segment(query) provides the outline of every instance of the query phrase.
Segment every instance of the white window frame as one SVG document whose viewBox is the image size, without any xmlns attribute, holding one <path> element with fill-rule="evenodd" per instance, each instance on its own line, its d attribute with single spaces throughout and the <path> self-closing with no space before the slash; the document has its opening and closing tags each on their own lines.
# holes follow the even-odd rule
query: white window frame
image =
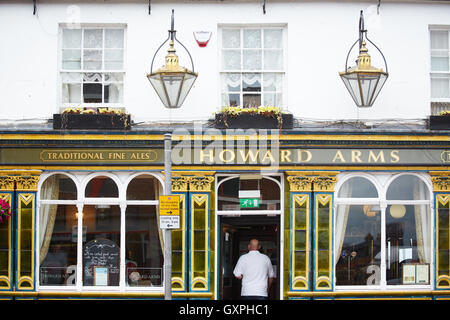
<svg viewBox="0 0 450 320">
<path fill-rule="evenodd" d="M 219 110 L 223 107 L 222 102 L 222 90 L 222 75 L 227 74 L 236 73 L 241 75 L 246 73 L 249 74 L 255 73 L 263 75 L 264 74 L 275 73 L 282 76 L 281 87 L 281 92 L 274 92 L 270 91 L 270 93 L 281 93 L 282 98 L 281 101 L 281 106 L 275 106 L 287 110 L 287 49 L 287 24 L 282 24 L 218 24 L 218 45 L 219 73 L 218 78 L 220 90 L 218 100 Z M 240 29 L 240 48 L 228 48 L 231 50 L 240 50 L 242 54 L 243 50 L 252 50 L 243 48 L 243 30 L 245 29 L 262 30 L 261 37 L 263 43 L 264 35 L 264 29 L 282 29 L 282 47 L 283 55 L 282 53 L 283 64 L 282 69 L 264 70 L 265 69 L 255 70 L 246 70 L 242 69 L 243 65 L 243 53 L 241 56 L 241 69 L 231 70 L 225 70 L 222 61 L 222 54 L 223 50 L 228 50 L 223 48 L 222 39 L 222 31 L 225 29 Z M 240 98 L 240 106 L 243 107 L 243 98 L 244 92 L 242 86 L 242 77 L 241 79 L 241 88 L 239 92 Z M 257 93 L 261 95 L 261 100 L 262 106 L 264 101 L 264 90 L 262 80 L 261 81 L 261 92 Z M 262 43 L 261 49 L 262 53 L 261 59 L 263 68 L 264 60 L 264 47 Z M 238 92 L 228 92 L 228 94 L 238 94 Z M 253 92 L 249 91 L 250 95 Z"/>
<path fill-rule="evenodd" d="M 371 204 L 380 206 L 381 220 L 381 255 L 380 272 L 381 276 L 379 285 L 356 285 L 352 286 L 348 285 L 336 285 L 336 275 L 334 275 L 334 287 L 336 291 L 375 291 L 389 290 L 394 291 L 429 290 L 433 288 L 434 268 L 435 263 L 434 254 L 432 253 L 430 259 L 430 284 L 426 285 L 388 285 L 386 279 L 386 210 L 388 205 L 395 204 L 403 204 L 414 205 L 425 204 L 429 206 L 430 214 L 430 231 L 431 241 L 430 245 L 434 250 L 435 236 L 435 226 L 433 222 L 434 202 L 434 198 L 432 184 L 428 175 L 420 173 L 410 172 L 403 173 L 397 172 L 387 173 L 374 173 L 352 172 L 350 173 L 342 173 L 338 175 L 338 181 L 335 187 L 334 215 L 336 214 L 338 205 L 364 205 Z M 390 184 L 397 178 L 404 175 L 411 175 L 416 177 L 423 181 L 428 188 L 429 196 L 429 200 L 387 200 L 386 195 Z M 338 195 L 341 187 L 346 181 L 358 177 L 365 178 L 371 182 L 378 192 L 378 198 L 339 198 Z M 334 217 L 333 222 L 333 231 L 334 229 L 333 239 L 336 239 L 336 218 Z M 333 243 L 333 261 L 338 258 L 334 254 L 335 243 Z M 336 270 L 335 266 L 332 267 Z"/>
<path fill-rule="evenodd" d="M 430 56 L 429 60 L 430 88 L 430 101 L 433 102 L 450 102 L 450 26 L 430 26 L 428 36 L 429 34 L 429 48 Z M 431 60 L 433 56 L 433 50 L 431 47 L 431 33 L 434 31 L 442 31 L 447 32 L 448 42 L 449 46 L 447 50 L 448 57 L 449 61 L 449 70 L 447 71 L 433 71 L 432 69 L 432 65 Z M 431 92 L 432 92 L 432 88 L 431 79 L 432 81 L 434 75 L 446 75 L 449 80 L 449 97 L 445 98 L 438 98 L 432 97 Z"/>
<path fill-rule="evenodd" d="M 57 68 L 58 72 L 57 79 L 57 94 L 59 111 L 62 111 L 67 108 L 81 107 L 82 108 L 101 108 L 110 107 L 125 110 L 125 92 L 126 73 L 127 67 L 126 63 L 127 59 L 127 24 L 90 24 L 92 23 L 78 25 L 76 28 L 70 24 L 64 23 L 60 23 L 58 31 L 58 47 Z M 101 49 L 104 53 L 105 29 L 120 29 L 124 31 L 123 46 L 123 68 L 116 70 L 104 70 L 104 54 L 102 54 L 102 69 L 98 70 L 89 70 L 83 69 L 83 57 L 84 43 L 84 33 L 82 30 L 81 47 L 81 69 L 77 70 L 69 69 L 64 69 L 62 64 L 63 36 L 63 29 L 82 29 L 80 30 L 90 29 L 102 29 L 103 33 L 103 44 Z M 103 102 L 101 103 L 83 103 L 83 82 L 81 78 L 80 85 L 81 85 L 80 94 L 80 103 L 63 103 L 62 84 L 62 73 L 80 73 L 82 78 L 83 73 L 98 73 L 102 74 L 102 101 L 104 98 L 104 84 L 109 82 L 104 82 L 104 75 L 110 73 L 122 74 L 122 102 L 118 103 Z"/>
<path fill-rule="evenodd" d="M 163 280 L 161 286 L 154 287 L 140 286 L 126 286 L 126 265 L 125 261 L 126 253 L 126 211 L 127 205 L 151 205 L 158 206 L 159 200 L 126 200 L 126 193 L 129 183 L 135 178 L 139 176 L 146 175 L 153 177 L 159 181 L 161 195 L 164 191 L 164 182 L 163 177 L 160 173 L 143 171 L 144 172 L 76 172 L 54 171 L 43 173 L 38 184 L 37 203 L 36 234 L 38 239 L 41 231 L 39 227 L 39 210 L 41 205 L 46 204 L 57 204 L 76 205 L 78 214 L 77 257 L 77 262 L 76 285 L 72 286 L 48 286 L 40 284 L 39 246 L 37 245 L 35 250 L 36 258 L 35 270 L 37 287 L 37 291 L 48 292 L 60 291 L 63 292 L 97 292 L 100 290 L 103 292 L 155 292 L 159 293 L 164 292 L 165 283 Z M 115 205 L 120 207 L 121 214 L 120 231 L 120 259 L 119 263 L 120 275 L 119 286 L 83 286 L 83 245 L 82 238 L 83 232 L 82 227 L 83 221 L 82 214 L 84 205 L 92 205 L 95 204 Z M 68 176 L 75 183 L 77 191 L 77 200 L 40 200 L 41 187 L 48 177 L 58 174 Z M 99 176 L 105 176 L 112 179 L 116 184 L 120 195 L 116 198 L 93 198 L 85 197 L 85 191 L 86 187 L 91 180 Z"/>
</svg>

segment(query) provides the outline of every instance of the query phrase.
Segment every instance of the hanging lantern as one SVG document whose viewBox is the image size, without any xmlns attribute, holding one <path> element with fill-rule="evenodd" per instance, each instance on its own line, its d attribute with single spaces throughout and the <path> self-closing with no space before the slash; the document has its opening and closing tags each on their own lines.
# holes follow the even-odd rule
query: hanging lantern
<svg viewBox="0 0 450 320">
<path fill-rule="evenodd" d="M 192 59 L 186 48 L 176 39 L 174 27 L 174 10 L 172 10 L 171 30 L 169 30 L 169 37 L 157 50 L 153 58 L 150 73 L 147 77 L 164 105 L 167 108 L 180 108 L 186 97 L 193 85 L 198 75 L 194 70 Z M 192 64 L 192 71 L 186 68 L 179 66 L 179 60 L 174 47 L 174 41 L 179 42 L 188 53 Z M 165 58 L 165 65 L 153 73 L 153 62 L 158 51 L 170 38 L 170 40 L 168 52 Z"/>
<path fill-rule="evenodd" d="M 357 106 L 360 107 L 371 107 L 388 77 L 387 66 L 384 56 L 380 50 L 367 37 L 367 30 L 364 30 L 364 26 L 363 11 L 360 12 L 359 33 L 359 39 L 353 44 L 348 53 L 344 72 L 340 72 L 339 74 Z M 386 72 L 381 68 L 376 68 L 371 65 L 371 58 L 368 53 L 367 44 L 364 38 L 374 46 L 380 53 L 385 63 Z M 347 68 L 348 57 L 352 49 L 357 42 L 359 42 L 359 55 L 357 59 L 357 65 L 353 67 Z"/>
</svg>

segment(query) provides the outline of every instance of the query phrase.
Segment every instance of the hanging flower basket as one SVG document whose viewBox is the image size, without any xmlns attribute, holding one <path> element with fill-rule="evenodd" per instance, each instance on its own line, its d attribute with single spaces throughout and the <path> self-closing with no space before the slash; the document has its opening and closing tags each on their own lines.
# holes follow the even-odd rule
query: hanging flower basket
<svg viewBox="0 0 450 320">
<path fill-rule="evenodd" d="M 11 216 L 10 206 L 8 202 L 2 199 L 0 199 L 0 223 L 3 223 L 8 221 Z"/>
<path fill-rule="evenodd" d="M 271 129 L 289 129 L 293 127 L 293 115 L 289 113 L 283 113 L 280 108 L 274 107 L 243 108 L 243 107 L 225 107 L 219 112 L 215 114 L 215 119 L 214 123 L 216 128 L 223 129 L 248 129 L 252 128 Z"/>
<path fill-rule="evenodd" d="M 123 112 L 117 109 L 104 108 L 90 109 L 71 108 L 64 110 L 63 114 L 53 114 L 53 129 L 97 129 L 120 130 L 129 130 L 131 126 L 130 121 L 130 115 Z"/>
<path fill-rule="evenodd" d="M 448 111 L 442 111 L 440 115 L 434 116 L 430 116 L 429 121 L 429 127 L 430 129 L 441 130 L 450 130 L 450 111 L 446 110 Z"/>
</svg>

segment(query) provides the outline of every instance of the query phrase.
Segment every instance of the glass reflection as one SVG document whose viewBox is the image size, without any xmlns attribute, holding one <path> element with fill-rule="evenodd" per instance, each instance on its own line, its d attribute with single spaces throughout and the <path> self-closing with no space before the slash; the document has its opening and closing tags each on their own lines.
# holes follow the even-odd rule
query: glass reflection
<svg viewBox="0 0 450 320">
<path fill-rule="evenodd" d="M 381 223 L 381 215 L 379 206 L 363 205 L 339 205 L 337 208 L 336 235 L 336 285 L 375 285 L 379 284 L 380 280 Z"/>
</svg>

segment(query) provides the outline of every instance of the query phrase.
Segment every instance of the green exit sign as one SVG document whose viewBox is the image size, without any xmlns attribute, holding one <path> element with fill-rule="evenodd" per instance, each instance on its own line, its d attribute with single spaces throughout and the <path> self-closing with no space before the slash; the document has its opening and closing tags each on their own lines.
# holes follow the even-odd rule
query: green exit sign
<svg viewBox="0 0 450 320">
<path fill-rule="evenodd" d="M 255 198 L 253 199 L 240 199 L 240 208 L 258 208 L 259 206 L 259 199 Z"/>
</svg>

